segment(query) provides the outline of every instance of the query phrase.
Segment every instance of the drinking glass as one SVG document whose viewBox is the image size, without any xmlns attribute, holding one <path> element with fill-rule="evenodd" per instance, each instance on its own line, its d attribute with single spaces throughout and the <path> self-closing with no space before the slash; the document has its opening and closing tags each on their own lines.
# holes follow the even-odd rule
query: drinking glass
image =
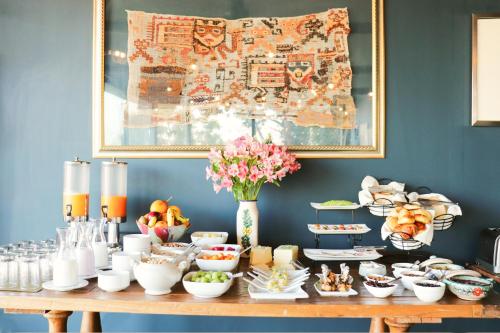
<svg viewBox="0 0 500 333">
<path fill-rule="evenodd" d="M 7 254 L 0 254 L 0 289 L 9 289 L 12 287 L 10 283 L 9 275 L 11 263 L 13 261 L 13 257 L 11 255 Z"/>
<path fill-rule="evenodd" d="M 40 289 L 41 285 L 40 267 L 40 263 L 39 259 L 36 255 L 27 255 L 19 257 L 19 289 L 26 291 L 32 291 Z"/>
<path fill-rule="evenodd" d="M 44 248 L 33 253 L 38 257 L 40 265 L 40 273 L 41 281 L 44 282 L 52 280 L 53 268 L 53 255 L 48 249 Z"/>
</svg>

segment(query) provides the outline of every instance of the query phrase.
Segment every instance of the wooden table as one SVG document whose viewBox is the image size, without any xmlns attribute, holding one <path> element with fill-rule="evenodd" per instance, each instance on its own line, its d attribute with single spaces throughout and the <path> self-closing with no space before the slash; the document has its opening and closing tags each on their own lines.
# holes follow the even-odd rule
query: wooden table
<svg viewBox="0 0 500 333">
<path fill-rule="evenodd" d="M 353 318 L 357 317 L 372 318 L 370 332 L 386 332 L 386 324 L 391 332 L 405 332 L 412 323 L 440 323 L 443 318 L 500 318 L 500 295 L 494 291 L 483 301 L 475 302 L 460 300 L 448 291 L 443 299 L 437 303 L 427 304 L 421 302 L 408 290 L 398 289 L 392 297 L 381 299 L 372 297 L 362 285 L 355 269 L 352 269 L 355 280 L 354 288 L 360 295 L 343 298 L 320 297 L 314 289 L 315 278 L 311 278 L 305 287 L 311 298 L 292 301 L 261 301 L 251 299 L 247 292 L 247 284 L 238 278 L 233 287 L 222 297 L 213 299 L 198 299 L 186 293 L 181 283 L 177 284 L 169 295 L 159 296 L 144 295 L 144 290 L 135 282 L 125 291 L 112 293 L 101 291 L 94 280 L 85 288 L 70 292 L 56 292 L 44 290 L 34 294 L 9 292 L 0 292 L 0 308 L 5 308 L 7 313 L 41 313 L 48 319 L 50 332 L 65 332 L 68 317 L 74 311 L 83 311 L 81 332 L 101 331 L 99 312 L 110 312 L 144 314 L 230 316 L 267 317 L 295 318 L 299 317 L 326 318 Z M 249 264 L 245 260 L 240 263 L 242 269 Z M 319 264 L 313 264 L 315 270 L 319 269 Z M 354 262 L 350 267 L 358 267 Z"/>
</svg>

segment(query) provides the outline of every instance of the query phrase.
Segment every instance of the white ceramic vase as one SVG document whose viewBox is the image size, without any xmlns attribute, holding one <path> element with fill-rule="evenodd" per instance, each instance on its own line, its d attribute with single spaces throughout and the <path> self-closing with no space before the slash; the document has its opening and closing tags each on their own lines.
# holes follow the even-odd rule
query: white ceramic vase
<svg viewBox="0 0 500 333">
<path fill-rule="evenodd" d="M 257 207 L 257 201 L 239 201 L 239 208 L 237 212 L 237 243 L 244 249 L 250 246 L 254 246 L 258 245 L 258 223 L 259 213 Z M 248 250 L 245 254 L 248 256 Z"/>
</svg>

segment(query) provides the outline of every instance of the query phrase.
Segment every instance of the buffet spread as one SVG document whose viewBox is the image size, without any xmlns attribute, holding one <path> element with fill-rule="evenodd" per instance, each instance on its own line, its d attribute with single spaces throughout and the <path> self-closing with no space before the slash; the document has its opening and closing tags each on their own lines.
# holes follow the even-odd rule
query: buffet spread
<svg viewBox="0 0 500 333">
<path fill-rule="evenodd" d="M 89 220 L 89 163 L 77 159 L 65 163 L 63 214 L 68 226 L 57 228 L 57 240 L 21 241 L 0 247 L 0 290 L 35 292 L 45 289 L 66 292 L 85 287 L 90 279 L 97 279 L 98 288 L 107 292 L 125 291 L 136 280 L 146 294 L 156 296 L 168 294 L 179 281 L 186 291 L 194 297 L 203 298 L 220 297 L 230 290 L 237 278 L 247 282 L 247 293 L 252 299 L 273 300 L 293 300 L 311 297 L 304 285 L 311 279 L 315 279 L 313 291 L 322 297 L 348 297 L 358 295 L 360 291 L 352 289 L 355 277 L 363 280 L 358 286 L 378 298 L 390 297 L 399 288 L 410 290 L 419 301 L 427 303 L 437 302 L 444 296 L 446 289 L 463 300 L 478 300 L 486 297 L 494 285 L 494 281 L 454 263 L 450 259 L 431 256 L 422 262 L 401 262 L 392 264 L 389 271 L 386 266 L 376 261 L 385 254 L 379 251 L 385 247 L 355 245 L 361 238 L 353 238 L 353 247 L 345 249 L 319 249 L 319 235 L 360 237 L 372 230 L 365 224 L 354 223 L 354 211 L 364 208 L 385 220 L 380 228 L 382 239 L 389 239 L 396 249 L 410 251 L 432 243 L 436 231 L 448 229 L 458 215 L 462 214 L 460 207 L 441 194 L 405 192 L 405 184 L 392 181 L 384 185 L 369 175 L 362 181 L 358 204 L 347 200 L 329 200 L 322 203 L 310 203 L 316 211 L 317 221 L 306 226 L 317 238 L 317 248 L 301 248 L 297 245 L 285 244 L 275 247 L 253 244 L 238 239 L 238 244 L 228 244 L 229 233 L 218 231 L 196 231 L 189 234 L 190 242 L 181 242 L 192 226 L 191 220 L 184 215 L 180 207 L 167 200 L 154 200 L 146 213 L 138 217 L 136 221 L 140 233 L 123 235 L 120 242 L 119 225 L 126 221 L 126 183 L 127 163 L 117 161 L 103 162 L 101 177 L 101 218 Z M 340 213 L 351 212 L 352 224 L 319 224 L 319 211 Z M 325 264 L 321 264 L 321 273 L 316 274 L 299 260 L 303 255 L 313 261 L 341 262 L 339 270 Z M 348 262 L 359 262 L 359 276 L 352 276 Z M 240 271 L 240 260 L 248 256 L 248 270 Z"/>
</svg>

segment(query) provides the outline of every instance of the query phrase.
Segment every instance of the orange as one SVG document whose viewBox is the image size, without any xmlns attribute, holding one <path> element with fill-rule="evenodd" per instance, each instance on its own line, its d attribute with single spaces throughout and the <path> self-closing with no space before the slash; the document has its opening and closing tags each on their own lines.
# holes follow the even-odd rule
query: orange
<svg viewBox="0 0 500 333">
<path fill-rule="evenodd" d="M 156 200 L 151 204 L 150 208 L 150 212 L 156 212 L 160 214 L 164 214 L 166 213 L 168 209 L 168 205 L 167 201 L 161 200 Z"/>
</svg>

